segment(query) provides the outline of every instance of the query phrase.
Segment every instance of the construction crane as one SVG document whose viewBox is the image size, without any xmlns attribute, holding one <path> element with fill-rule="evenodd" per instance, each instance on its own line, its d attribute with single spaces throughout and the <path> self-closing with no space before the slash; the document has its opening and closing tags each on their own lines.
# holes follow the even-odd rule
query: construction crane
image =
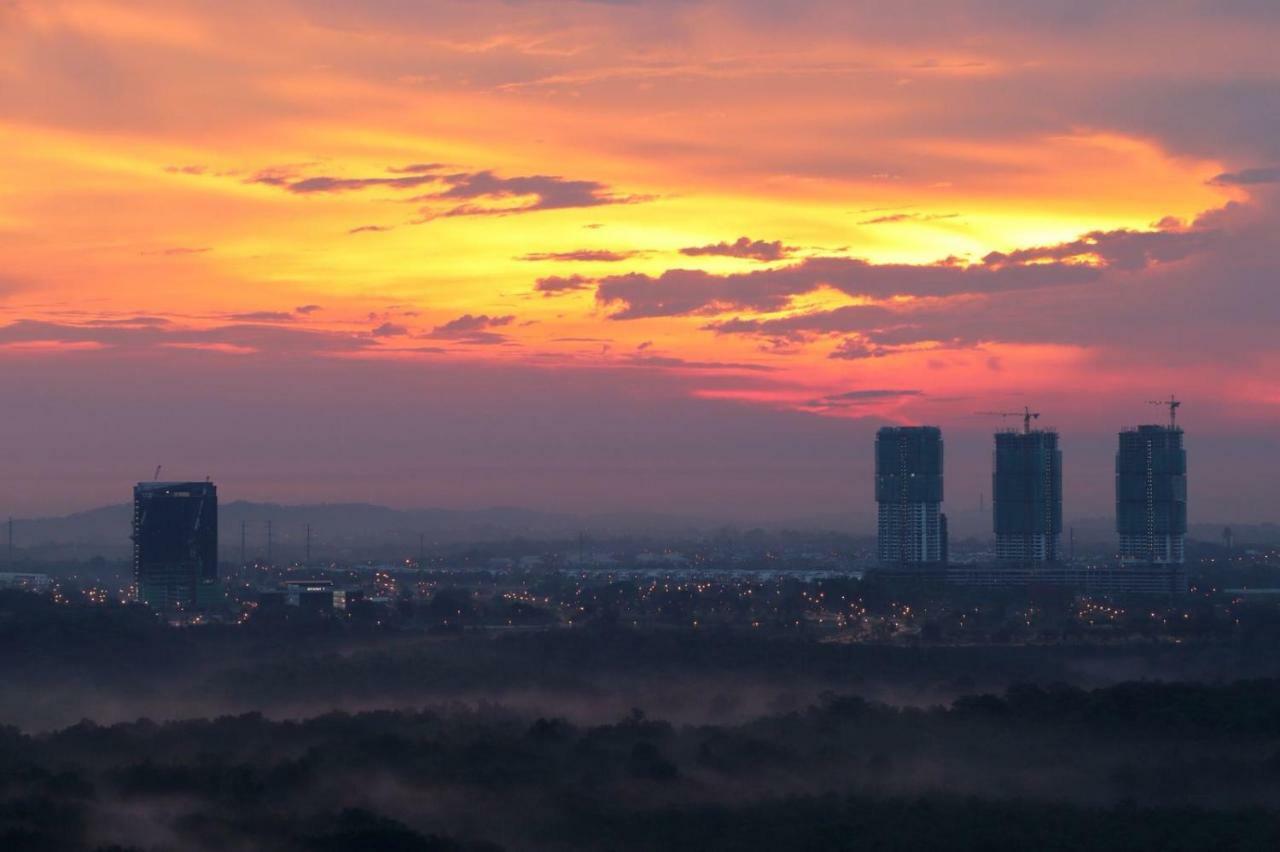
<svg viewBox="0 0 1280 852">
<path fill-rule="evenodd" d="M 1182 402 L 1177 399 L 1175 395 L 1171 394 L 1167 400 L 1150 400 L 1147 404 L 1163 406 L 1167 406 L 1169 410 L 1169 427 L 1171 430 L 1176 429 L 1176 411 L 1181 406 Z"/>
<path fill-rule="evenodd" d="M 1024 433 L 1030 433 L 1031 429 L 1031 420 L 1037 419 L 1041 416 L 1039 412 L 1031 412 L 1028 407 L 1024 407 L 1024 412 L 1000 412 L 992 411 L 976 412 L 977 415 L 994 416 L 998 416 L 1003 418 L 1012 417 L 1022 417 L 1024 424 Z"/>
</svg>

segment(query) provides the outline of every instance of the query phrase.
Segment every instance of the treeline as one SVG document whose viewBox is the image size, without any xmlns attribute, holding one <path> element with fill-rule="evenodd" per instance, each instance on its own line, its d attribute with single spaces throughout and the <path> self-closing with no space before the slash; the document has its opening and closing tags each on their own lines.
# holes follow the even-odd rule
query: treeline
<svg viewBox="0 0 1280 852">
<path fill-rule="evenodd" d="M 770 710 L 788 710 L 826 690 L 909 704 L 948 702 L 959 694 L 1002 693 L 1010 683 L 1090 687 L 1125 680 L 1203 681 L 1280 678 L 1280 662 L 1274 642 L 1245 634 L 1226 639 L 1190 642 L 991 644 L 861 643 L 828 642 L 820 635 L 714 628 L 644 629 L 605 623 L 570 629 L 419 634 L 360 629 L 331 620 L 274 631 L 250 624 L 171 629 L 142 606 L 56 604 L 49 597 L 0 591 L 0 676 L 8 687 L 0 692 L 0 721 L 31 729 L 63 727 L 87 715 L 103 720 L 208 716 L 254 710 L 310 715 L 330 709 L 417 705 L 460 697 L 509 700 L 514 693 L 530 693 L 545 712 L 584 719 L 584 706 L 604 700 L 607 719 L 635 704 L 660 707 L 675 721 L 735 721 Z M 1207 707 L 1183 727 L 1230 717 L 1235 708 Z M 1065 694 L 1052 699 L 1085 715 Z M 1099 712 L 1106 717 L 1129 712 L 1119 705 Z M 1267 706 L 1249 699 L 1245 707 Z"/>
<path fill-rule="evenodd" d="M 1237 852 L 1265 852 L 1280 842 L 1280 817 L 1260 809 L 1214 813 L 1196 808 L 1147 808 L 1125 805 L 1096 808 L 1027 801 L 997 801 L 935 794 L 917 797 L 885 798 L 865 796 L 796 797 L 741 806 L 672 807 L 657 811 L 581 810 L 569 828 L 580 846 L 634 850 L 731 850 L 749 852 L 788 849 L 834 850 L 838 852 L 1028 852 L 1082 852 L 1202 852 L 1210 849 Z M 592 838 L 620 838 L 616 843 L 591 843 Z"/>
<path fill-rule="evenodd" d="M 78 849 L 110 846 L 195 849 L 743 849 L 812 848 L 863 849 L 1271 849 L 1280 841 L 1280 681 L 1256 681 L 1214 686 L 1127 684 L 1096 690 L 1023 686 L 930 708 L 895 707 L 851 695 L 827 694 L 811 705 L 738 724 L 676 725 L 636 710 L 611 723 L 588 725 L 486 705 L 351 714 L 331 713 L 300 720 L 273 720 L 258 713 L 166 723 L 144 720 L 108 726 L 86 722 L 42 735 L 0 728 L 0 849 Z"/>
<path fill-rule="evenodd" d="M 607 719 L 633 705 L 660 706 L 675 721 L 735 721 L 763 712 L 789 710 L 826 690 L 909 704 L 948 702 L 959 694 L 1002 693 L 1009 684 L 1096 686 L 1123 680 L 1205 681 L 1280 677 L 1280 661 L 1271 642 L 1241 640 L 1107 644 L 949 645 L 922 643 L 869 644 L 822 641 L 823 637 L 713 628 L 647 629 L 606 624 L 535 632 L 416 634 L 351 629 L 342 623 L 322 622 L 276 631 L 248 625 L 170 629 L 142 606 L 63 605 L 33 594 L 0 591 L 0 675 L 8 687 L 0 692 L 0 721 L 31 729 L 62 727 L 88 715 L 103 720 L 193 717 L 254 710 L 311 715 L 330 709 L 420 705 L 461 696 L 505 700 L 524 692 L 549 714 Z M 1236 708 L 1207 707 L 1183 727 L 1230 717 Z M 1080 715 L 1091 713 L 1081 699 L 1055 693 L 1052 700 Z M 1104 717 L 1129 712 L 1119 706 L 1097 711 Z M 603 702 L 608 716 L 584 709 Z M 1268 706 L 1250 698 L 1244 707 Z"/>
</svg>

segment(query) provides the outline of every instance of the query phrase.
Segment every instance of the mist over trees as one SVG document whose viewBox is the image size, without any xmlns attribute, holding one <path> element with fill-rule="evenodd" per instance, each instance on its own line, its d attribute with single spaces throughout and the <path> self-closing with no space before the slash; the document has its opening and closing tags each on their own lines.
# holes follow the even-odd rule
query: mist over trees
<svg viewBox="0 0 1280 852">
<path fill-rule="evenodd" d="M 1280 839 L 1280 666 L 1265 617 L 1249 632 L 1188 634 L 1189 641 L 1006 643 L 837 643 L 800 632 L 711 629 L 631 629 L 604 617 L 573 630 L 408 633 L 375 625 L 319 621 L 170 628 L 141 606 L 58 604 L 51 597 L 4 591 L 0 606 L 0 849 L 511 850 L 620 849 L 1271 849 Z M 438 605 L 452 612 L 472 600 L 445 585 Z"/>
<path fill-rule="evenodd" d="M 946 706 L 904 709 L 831 692 L 798 709 L 771 712 L 743 723 L 675 725 L 636 708 L 611 723 L 581 724 L 484 703 L 273 720 L 258 713 L 162 723 L 146 719 L 104 727 L 88 721 L 36 736 L 0 729 L 0 840 L 6 849 L 125 847 L 203 849 L 599 849 L 602 839 L 620 849 L 932 848 L 1267 849 L 1280 840 L 1280 776 L 1280 680 L 1217 686 L 1142 684 L 1092 690 L 1014 686 L 1001 695 L 965 696 Z"/>
</svg>

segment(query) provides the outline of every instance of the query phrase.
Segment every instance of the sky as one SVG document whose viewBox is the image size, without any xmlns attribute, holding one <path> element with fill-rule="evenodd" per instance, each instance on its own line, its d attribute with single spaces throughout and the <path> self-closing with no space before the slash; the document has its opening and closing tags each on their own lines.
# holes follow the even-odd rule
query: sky
<svg viewBox="0 0 1280 852">
<path fill-rule="evenodd" d="M 938 424 L 947 438 L 947 501 L 959 511 L 990 497 L 991 431 L 1020 423 L 976 412 L 1034 410 L 1063 436 L 1067 517 L 1110 516 L 1116 430 L 1168 417 L 1153 401 L 1178 393 L 1190 454 L 1192 522 L 1280 520 L 1280 294 L 1280 58 L 1280 5 L 1265 0 L 853 2 L 849 0 L 547 0 L 0 0 L 0 436 L 0 510 L 28 517 L 122 501 L 161 464 L 166 478 L 214 478 L 225 499 L 464 507 L 508 505 L 578 512 L 661 512 L 754 523 L 829 515 L 860 526 L 871 515 L 870 446 L 883 424 Z"/>
</svg>

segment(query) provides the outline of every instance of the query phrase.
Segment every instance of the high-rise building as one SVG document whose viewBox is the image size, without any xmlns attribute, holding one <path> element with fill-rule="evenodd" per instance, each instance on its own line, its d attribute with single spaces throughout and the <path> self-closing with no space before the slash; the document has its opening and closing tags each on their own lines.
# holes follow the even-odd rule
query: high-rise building
<svg viewBox="0 0 1280 852">
<path fill-rule="evenodd" d="M 190 609 L 207 602 L 217 582 L 217 499 L 215 486 L 208 482 L 141 482 L 135 487 L 133 525 L 134 569 L 138 599 L 159 610 Z"/>
<path fill-rule="evenodd" d="M 1010 431 L 996 433 L 993 481 L 993 513 L 997 558 L 1002 561 L 1032 564 L 1057 561 L 1062 524 L 1062 459 L 1057 432 L 1050 430 L 1028 430 L 1020 432 Z"/>
<path fill-rule="evenodd" d="M 1146 425 L 1120 432 L 1116 465 L 1116 513 L 1120 560 L 1127 563 L 1182 564 L 1185 558 L 1185 536 L 1187 525 L 1187 471 L 1182 429 L 1172 423 L 1168 426 Z"/>
<path fill-rule="evenodd" d="M 940 511 L 943 495 L 943 443 L 940 428 L 924 426 L 920 427 L 886 427 L 879 430 L 876 440 L 876 498 L 878 505 L 878 559 L 884 565 L 908 566 L 942 563 L 946 556 L 945 524 Z"/>
</svg>

